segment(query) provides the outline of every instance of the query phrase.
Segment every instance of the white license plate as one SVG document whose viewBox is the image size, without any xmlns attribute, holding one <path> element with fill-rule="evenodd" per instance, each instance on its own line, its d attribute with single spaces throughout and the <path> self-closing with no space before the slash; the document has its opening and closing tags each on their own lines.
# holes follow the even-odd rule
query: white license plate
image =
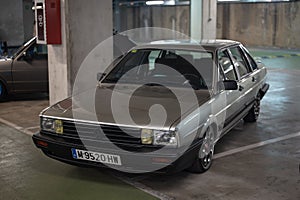
<svg viewBox="0 0 300 200">
<path fill-rule="evenodd" d="M 122 165 L 121 163 L 121 159 L 119 155 L 115 155 L 102 153 L 89 151 L 81 150 L 72 148 L 72 155 L 74 159 L 86 160 L 91 161 L 107 164 L 120 165 L 118 166 Z"/>
</svg>

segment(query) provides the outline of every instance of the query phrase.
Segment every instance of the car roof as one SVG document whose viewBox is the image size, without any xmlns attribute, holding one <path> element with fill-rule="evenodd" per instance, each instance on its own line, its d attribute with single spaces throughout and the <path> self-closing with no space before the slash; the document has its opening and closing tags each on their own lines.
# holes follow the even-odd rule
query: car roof
<svg viewBox="0 0 300 200">
<path fill-rule="evenodd" d="M 137 45 L 139 46 L 134 47 L 134 49 L 170 49 L 191 50 L 203 50 L 215 52 L 216 50 L 221 48 L 240 44 L 240 42 L 229 40 L 213 39 L 215 40 L 203 40 L 199 41 L 189 40 L 164 40 L 154 41 L 149 43 L 143 44 Z"/>
</svg>

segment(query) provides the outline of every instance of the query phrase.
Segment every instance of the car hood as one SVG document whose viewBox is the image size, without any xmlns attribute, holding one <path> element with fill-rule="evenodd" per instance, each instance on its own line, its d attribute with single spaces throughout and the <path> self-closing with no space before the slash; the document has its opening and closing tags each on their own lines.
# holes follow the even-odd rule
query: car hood
<svg viewBox="0 0 300 200">
<path fill-rule="evenodd" d="M 138 87 L 131 85 L 120 85 L 116 86 L 112 85 L 101 85 L 95 89 L 84 92 L 64 100 L 45 110 L 41 115 L 45 116 L 66 119 L 75 119 L 79 121 L 99 122 L 105 124 L 116 124 L 122 126 L 135 126 L 153 128 L 161 128 L 166 129 L 171 127 L 174 122 L 201 105 L 210 99 L 210 94 L 208 90 L 193 90 L 185 88 L 168 88 L 161 86 L 144 86 Z"/>
</svg>

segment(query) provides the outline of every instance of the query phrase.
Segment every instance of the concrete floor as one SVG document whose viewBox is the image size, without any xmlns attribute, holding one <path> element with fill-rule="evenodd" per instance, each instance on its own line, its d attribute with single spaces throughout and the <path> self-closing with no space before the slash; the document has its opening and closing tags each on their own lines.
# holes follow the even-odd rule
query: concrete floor
<svg viewBox="0 0 300 200">
<path fill-rule="evenodd" d="M 154 197 L 135 188 L 113 177 L 108 170 L 99 171 L 98 169 L 86 168 L 81 168 L 64 164 L 50 159 L 41 154 L 39 150 L 35 148 L 30 137 L 10 127 L 0 124 L 0 199 L 7 200 L 13 199 L 16 200 L 23 200 L 58 199 L 56 200 L 65 199 L 79 200 L 86 199 L 155 199 Z"/>
<path fill-rule="evenodd" d="M 261 115 L 257 123 L 251 124 L 240 123 L 237 127 L 221 139 L 216 148 L 216 156 L 212 167 L 206 174 L 194 174 L 183 172 L 171 175 L 130 175 L 104 170 L 84 168 L 83 169 L 63 164 L 45 157 L 33 145 L 29 136 L 0 123 L 0 195 L 0 199 L 84 199 L 149 199 L 153 197 L 124 183 L 113 177 L 118 176 L 128 183 L 151 193 L 163 199 L 281 199 L 300 199 L 300 175 L 299 171 L 300 157 L 300 67 L 300 57 L 292 57 L 290 58 L 277 58 L 262 60 L 269 66 L 269 73 L 268 77 L 271 88 L 263 100 L 262 105 Z M 48 104 L 46 99 L 26 100 L 22 97 L 17 101 L 4 102 L 0 104 L 0 122 L 7 124 L 29 134 L 35 131 L 39 123 L 36 115 Z M 270 54 L 274 53 L 262 51 Z"/>
</svg>

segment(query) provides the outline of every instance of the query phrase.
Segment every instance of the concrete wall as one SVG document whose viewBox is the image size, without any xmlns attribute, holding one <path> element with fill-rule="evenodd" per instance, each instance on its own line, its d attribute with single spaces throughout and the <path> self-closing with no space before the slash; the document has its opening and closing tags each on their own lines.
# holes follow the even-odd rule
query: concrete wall
<svg viewBox="0 0 300 200">
<path fill-rule="evenodd" d="M 296 2 L 266 3 L 218 3 L 216 13 L 214 8 L 211 13 L 208 13 L 209 1 L 203 1 L 203 20 L 202 18 L 203 33 L 202 38 L 211 38 L 215 35 L 219 38 L 238 40 L 248 45 L 255 46 L 279 47 L 286 48 L 300 48 L 300 1 Z M 158 6 L 148 7 L 120 7 L 121 31 L 145 26 L 147 21 L 147 25 L 152 26 L 168 28 L 172 29 L 172 19 L 175 19 L 175 30 L 190 35 L 190 10 L 189 6 L 167 6 L 162 7 Z M 214 28 L 210 26 L 215 24 L 212 20 L 217 20 L 217 29 L 217 33 L 214 33 Z M 210 4 L 214 6 L 214 0 Z M 215 17 L 217 14 L 217 19 Z"/>
<path fill-rule="evenodd" d="M 16 46 L 21 45 L 28 40 L 33 37 L 34 14 L 32 10 L 32 0 L 1 0 L 0 3 L 0 41 L 7 41 L 8 46 Z"/>
<path fill-rule="evenodd" d="M 120 32 L 131 29 L 149 26 L 150 27 L 161 27 L 166 28 L 184 33 L 184 34 L 189 35 L 190 31 L 190 10 L 189 6 L 156 6 L 148 7 L 150 6 L 138 7 L 129 7 L 122 6 L 120 9 L 120 18 L 121 22 L 120 23 L 121 27 Z"/>
<path fill-rule="evenodd" d="M 224 3 L 218 5 L 217 32 L 217 37 L 222 38 L 238 40 L 248 45 L 253 46 L 284 47 L 282 48 L 300 48 L 300 36 L 299 38 L 300 30 L 300 2 L 291 2 L 287 3 L 234 3 L 230 4 Z"/>
<path fill-rule="evenodd" d="M 32 38 L 34 33 L 33 34 L 34 28 L 34 13 L 32 9 L 33 4 L 32 1 L 33 0 L 23 0 L 23 20 L 24 38 L 24 42 L 27 41 Z"/>
<path fill-rule="evenodd" d="M 9 46 L 20 45 L 24 42 L 24 36 L 23 15 L 23 2 L 19 0 L 1 0 L 0 3 L 0 41 L 7 41 Z"/>
</svg>

